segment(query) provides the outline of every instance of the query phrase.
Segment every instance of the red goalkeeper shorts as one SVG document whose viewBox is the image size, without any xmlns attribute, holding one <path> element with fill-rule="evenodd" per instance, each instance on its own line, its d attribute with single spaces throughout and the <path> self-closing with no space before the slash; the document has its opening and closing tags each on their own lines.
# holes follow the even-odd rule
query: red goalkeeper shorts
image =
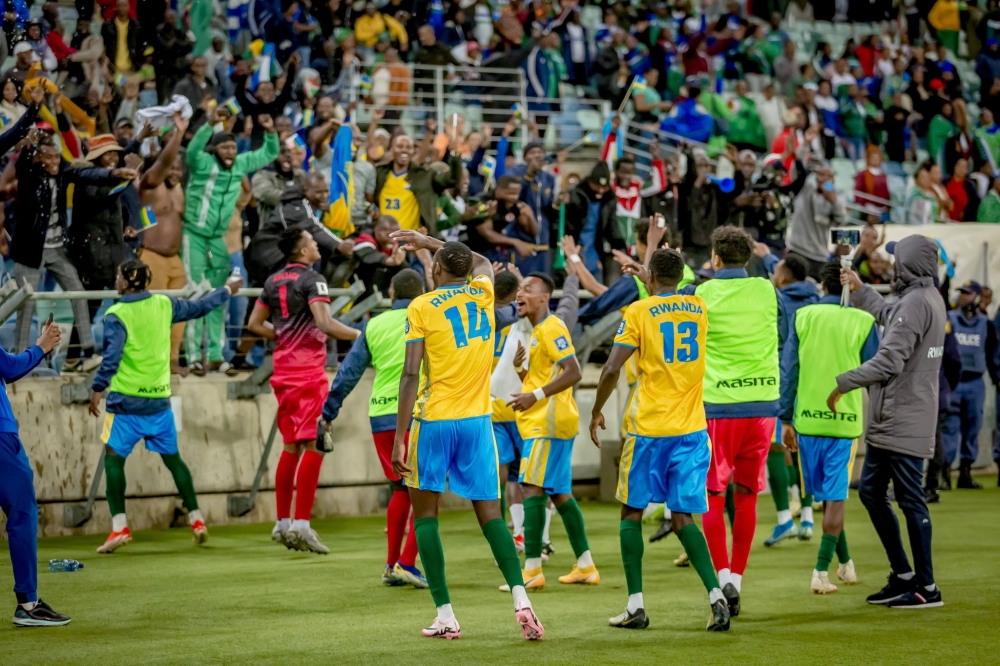
<svg viewBox="0 0 1000 666">
<path fill-rule="evenodd" d="M 317 427 L 329 390 L 329 384 L 325 373 L 321 368 L 319 372 L 306 374 L 285 375 L 273 374 L 270 381 L 278 402 L 277 415 L 278 427 L 284 443 L 315 440 L 317 436 Z"/>
<path fill-rule="evenodd" d="M 712 448 L 711 464 L 707 480 L 707 489 L 711 492 L 720 493 L 725 492 L 731 476 L 734 482 L 750 489 L 755 492 L 761 492 L 766 486 L 766 461 L 773 437 L 776 424 L 774 417 L 762 417 L 760 418 L 730 418 L 708 419 L 707 426 Z"/>
<path fill-rule="evenodd" d="M 373 437 L 376 450 L 386 478 L 391 481 L 400 481 L 401 477 L 395 474 L 392 467 L 392 452 L 395 435 L 395 429 L 373 433 Z M 404 441 L 408 444 L 409 433 L 408 430 Z M 404 462 L 406 454 L 404 449 Z"/>
</svg>

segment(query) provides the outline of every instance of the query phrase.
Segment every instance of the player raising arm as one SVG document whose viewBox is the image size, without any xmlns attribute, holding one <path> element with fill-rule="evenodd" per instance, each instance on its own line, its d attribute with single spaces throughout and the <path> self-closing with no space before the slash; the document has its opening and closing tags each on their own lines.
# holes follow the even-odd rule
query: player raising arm
<svg viewBox="0 0 1000 666">
<path fill-rule="evenodd" d="M 708 512 L 706 491 L 711 452 L 703 403 L 704 353 L 708 322 L 705 302 L 698 296 L 676 294 L 677 286 L 683 277 L 683 258 L 675 250 L 658 250 L 653 253 L 648 270 L 634 263 L 625 265 L 626 274 L 640 276 L 652 296 L 628 306 L 599 381 L 590 426 L 591 439 L 599 447 L 598 429 L 606 427 L 602 410 L 614 390 L 622 367 L 631 356 L 638 355 L 638 386 L 631 395 L 625 416 L 625 437 L 616 496 L 621 503 L 620 543 L 629 596 L 626 611 L 608 621 L 614 627 L 643 629 L 649 625 L 642 598 L 642 570 L 643 542 L 640 523 L 643 510 L 650 502 L 665 502 L 671 513 L 672 526 L 710 595 L 711 613 L 707 627 L 708 631 L 728 631 L 731 617 L 704 537 L 693 521 L 692 514 Z"/>
<path fill-rule="evenodd" d="M 248 323 L 249 331 L 267 339 L 278 341 L 273 354 L 274 375 L 269 379 L 278 402 L 277 421 L 285 445 L 277 466 L 275 479 L 276 523 L 271 539 L 289 548 L 326 554 L 330 551 L 318 538 L 309 521 L 318 483 L 323 456 L 317 448 L 317 426 L 328 391 L 326 372 L 326 338 L 355 340 L 360 332 L 332 318 L 327 284 L 322 275 L 308 267 L 321 259 L 317 243 L 307 230 L 292 228 L 283 233 L 277 244 L 288 261 L 285 266 L 266 280 L 262 294 L 255 304 Z M 291 522 L 292 491 L 296 491 L 295 522 Z"/>
<path fill-rule="evenodd" d="M 394 473 L 404 478 L 410 490 L 418 549 L 438 615 L 433 624 L 422 632 L 425 637 L 458 638 L 462 634 L 450 602 L 437 517 L 440 494 L 448 487 L 458 495 L 472 501 L 477 518 L 497 563 L 512 592 L 516 617 L 527 640 L 539 640 L 545 632 L 533 611 L 525 591 L 515 544 L 500 515 L 497 452 L 490 420 L 490 379 L 493 359 L 494 299 L 493 271 L 490 262 L 458 242 L 444 243 L 412 231 L 397 231 L 391 237 L 409 250 L 427 249 L 436 252 L 431 274 L 438 289 L 417 297 L 408 305 L 405 332 L 407 346 L 400 384 L 397 421 L 392 460 Z"/>
</svg>

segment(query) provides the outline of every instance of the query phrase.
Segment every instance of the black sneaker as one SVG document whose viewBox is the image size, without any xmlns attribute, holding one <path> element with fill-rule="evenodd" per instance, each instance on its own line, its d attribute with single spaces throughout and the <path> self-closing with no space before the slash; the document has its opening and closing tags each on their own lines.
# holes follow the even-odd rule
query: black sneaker
<svg viewBox="0 0 1000 666">
<path fill-rule="evenodd" d="M 936 489 L 927 488 L 924 492 L 925 496 L 925 500 L 927 504 L 936 503 L 940 503 L 940 495 Z"/>
<path fill-rule="evenodd" d="M 639 608 L 634 612 L 630 612 L 627 608 L 620 615 L 609 619 L 610 626 L 629 629 L 644 629 L 648 627 L 649 621 L 647 616 L 643 608 Z"/>
<path fill-rule="evenodd" d="M 952 491 L 951 470 L 949 466 L 945 465 L 941 472 L 941 481 L 940 490 L 948 491 Z"/>
<path fill-rule="evenodd" d="M 894 573 L 889 573 L 887 585 L 877 592 L 868 596 L 866 600 L 869 604 L 878 605 L 887 604 L 913 591 L 915 584 L 912 580 L 903 580 L 897 577 Z"/>
<path fill-rule="evenodd" d="M 25 627 L 38 627 L 61 626 L 68 624 L 72 619 L 55 611 L 50 606 L 40 599 L 38 599 L 36 604 L 30 611 L 22 608 L 20 604 L 16 607 L 13 622 L 14 626 Z"/>
<path fill-rule="evenodd" d="M 550 556 L 555 553 L 555 549 L 551 541 L 544 543 L 542 549 L 542 555 Z"/>
<path fill-rule="evenodd" d="M 712 632 L 719 632 L 728 631 L 730 627 L 730 617 L 729 608 L 725 600 L 720 600 L 713 603 L 711 607 L 711 613 L 707 627 L 707 631 Z"/>
<path fill-rule="evenodd" d="M 889 608 L 912 609 L 916 609 L 940 607 L 944 605 L 941 593 L 939 588 L 935 587 L 934 591 L 928 591 L 922 588 L 917 588 L 886 604 Z"/>
<path fill-rule="evenodd" d="M 671 520 L 664 520 L 653 535 L 649 539 L 649 543 L 654 543 L 663 539 L 673 532 Z"/>
<path fill-rule="evenodd" d="M 740 610 L 740 595 L 735 586 L 731 583 L 727 583 L 722 589 L 722 592 L 726 599 L 729 610 L 730 617 L 738 617 Z"/>
</svg>

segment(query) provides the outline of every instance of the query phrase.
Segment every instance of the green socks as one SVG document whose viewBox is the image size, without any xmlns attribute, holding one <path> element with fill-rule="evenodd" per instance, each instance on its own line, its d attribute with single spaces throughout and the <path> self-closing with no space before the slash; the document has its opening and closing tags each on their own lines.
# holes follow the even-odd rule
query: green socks
<svg viewBox="0 0 1000 666">
<path fill-rule="evenodd" d="M 846 536 L 846 529 L 842 529 L 836 547 L 836 552 L 838 559 L 841 564 L 845 564 L 851 559 L 849 554 Z"/>
<path fill-rule="evenodd" d="M 589 550 L 589 546 L 585 529 L 582 513 L 575 499 L 571 498 L 556 508 L 561 517 L 575 555 L 578 558 Z M 526 555 L 527 553 L 527 532 L 526 534 Z M 527 505 L 526 507 L 526 524 L 527 522 Z M 542 506 L 544 514 L 544 503 Z"/>
<path fill-rule="evenodd" d="M 677 534 L 691 563 L 698 573 L 706 589 L 710 594 L 713 590 L 721 588 L 718 577 L 710 555 L 705 537 L 696 525 L 692 523 L 682 528 Z"/>
<path fill-rule="evenodd" d="M 523 581 L 520 562 L 513 539 L 507 529 L 506 525 L 502 519 L 494 519 L 482 526 L 482 531 L 490 546 L 495 559 L 501 571 L 508 586 L 512 589 L 517 586 L 523 586 Z"/>
<path fill-rule="evenodd" d="M 506 498 L 507 490 L 507 486 L 506 479 L 500 479 L 500 509 L 501 519 L 506 522 L 507 509 Z"/>
<path fill-rule="evenodd" d="M 546 513 L 547 496 L 543 494 L 536 496 L 525 496 L 523 501 L 524 513 L 524 534 L 526 559 L 540 558 L 542 553 L 542 542 Z"/>
<path fill-rule="evenodd" d="M 823 533 L 816 564 L 816 570 L 822 572 L 828 571 L 831 562 L 839 541 L 839 536 L 825 533 Z"/>
<path fill-rule="evenodd" d="M 125 504 L 126 482 L 124 467 L 126 459 L 116 454 L 106 453 L 104 460 L 104 467 L 106 478 L 106 497 L 111 515 L 113 516 L 125 513 Z"/>
<path fill-rule="evenodd" d="M 769 477 L 769 481 L 774 502 L 777 511 L 784 511 L 789 509 L 789 496 L 788 491 L 789 483 L 788 468 L 785 464 L 784 455 L 784 451 L 769 451 L 767 459 L 767 468 Z"/>
<path fill-rule="evenodd" d="M 629 595 L 637 594 L 642 592 L 642 561 L 644 550 L 644 543 L 640 521 L 628 520 L 621 520 L 620 525 L 620 546 Z"/>
<path fill-rule="evenodd" d="M 165 465 L 171 473 L 182 500 L 184 507 L 190 512 L 199 509 L 197 498 L 193 484 L 193 479 L 189 469 L 178 453 L 170 455 L 160 455 Z"/>
<path fill-rule="evenodd" d="M 418 550 L 432 597 L 436 607 L 440 607 L 451 603 L 445 575 L 445 567 L 443 550 L 440 538 L 437 518 L 433 517 L 414 519 L 414 526 Z"/>
</svg>

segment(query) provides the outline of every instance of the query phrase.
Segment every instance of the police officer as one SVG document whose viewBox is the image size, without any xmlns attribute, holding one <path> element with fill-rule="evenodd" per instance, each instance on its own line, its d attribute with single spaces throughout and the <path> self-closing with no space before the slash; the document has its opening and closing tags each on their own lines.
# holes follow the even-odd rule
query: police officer
<svg viewBox="0 0 1000 666">
<path fill-rule="evenodd" d="M 1000 379 L 1000 371 L 997 364 L 997 337 L 995 327 L 979 309 L 983 293 L 981 285 L 974 281 L 967 281 L 960 287 L 957 308 L 948 313 L 951 327 L 957 339 L 962 362 L 962 371 L 959 384 L 953 394 L 944 430 L 945 458 L 946 464 L 942 471 L 943 489 L 950 489 L 950 470 L 957 453 L 960 458 L 958 488 L 977 489 L 982 487 L 971 478 L 971 467 L 978 455 L 978 436 L 982 426 L 985 394 L 984 372 L 988 371 L 991 381 L 996 385 Z"/>
</svg>

